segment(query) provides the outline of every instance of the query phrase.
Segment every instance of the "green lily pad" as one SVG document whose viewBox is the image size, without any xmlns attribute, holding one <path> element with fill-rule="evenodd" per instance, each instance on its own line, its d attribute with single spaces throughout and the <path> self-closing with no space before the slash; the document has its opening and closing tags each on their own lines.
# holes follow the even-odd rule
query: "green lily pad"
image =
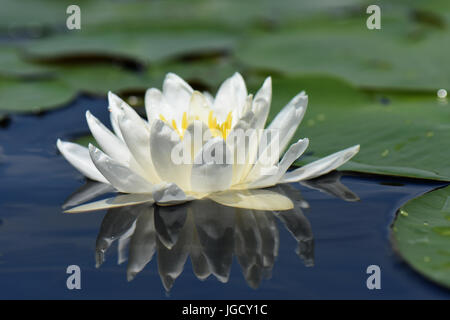
<svg viewBox="0 0 450 320">
<path fill-rule="evenodd" d="M 0 10 L 0 29 L 7 30 L 12 38 L 20 35 L 19 30 L 23 30 L 23 28 L 29 28 L 37 30 L 49 25 L 62 25 L 67 18 L 66 11 L 67 6 L 71 4 L 69 1 L 36 0 L 24 0 L 20 1 L 10 0 L 2 0 L 2 10 Z M 81 2 L 86 4 L 86 1 Z"/>
<path fill-rule="evenodd" d="M 304 164 L 353 145 L 361 144 L 361 151 L 350 161 L 340 169 L 363 172 L 450 181 L 450 167 L 447 162 L 450 157 L 450 148 L 444 147 L 450 140 L 450 105 L 444 100 L 439 100 L 435 95 L 425 94 L 369 94 L 361 92 L 347 83 L 332 78 L 320 77 L 301 77 L 297 78 L 273 78 L 273 100 L 270 115 L 272 119 L 290 99 L 301 90 L 306 90 L 309 97 L 308 109 L 302 123 L 296 133 L 294 140 L 306 137 L 310 138 L 310 144 L 305 155 L 296 164 Z"/>
<path fill-rule="evenodd" d="M 417 24 L 405 19 L 397 17 L 390 19 L 383 17 L 382 31 L 368 30 L 365 25 L 366 14 L 362 11 L 358 18 L 343 20 L 336 19 L 318 20 L 313 24 L 304 21 L 298 27 L 276 33 L 258 33 L 250 36 L 237 47 L 235 55 L 240 62 L 254 69 L 280 73 L 292 76 L 305 75 L 326 75 L 339 77 L 359 87 L 382 89 L 421 90 L 436 90 L 440 88 L 450 88 L 450 71 L 447 61 L 447 53 L 450 49 L 450 32 L 431 30 L 422 36 L 416 36 Z"/>
<path fill-rule="evenodd" d="M 58 80 L 30 80 L 26 81 L 6 78 L 0 78 L 0 99 L 1 103 L 0 108 L 0 113 L 19 112 L 37 112 L 52 109 L 60 106 L 66 103 L 76 95 L 76 91 Z"/>
<path fill-rule="evenodd" d="M 433 191 L 410 201 L 400 209 L 399 213 L 393 225 L 393 237 L 394 245 L 404 260 L 414 269 L 429 279 L 442 285 L 450 288 L 450 186 Z"/>
<path fill-rule="evenodd" d="M 361 0 L 343 0 L 338 3 L 332 0 L 311 2 L 292 0 L 286 0 L 276 4 L 271 0 L 249 0 L 245 1 L 235 0 L 220 1 L 198 0 L 114 1 L 104 0 L 85 0 L 76 2 L 81 9 L 82 27 L 89 28 L 104 24 L 113 25 L 118 24 L 123 25 L 147 23 L 156 28 L 166 28 L 176 26 L 187 28 L 198 26 L 209 27 L 233 28 L 237 30 L 242 30 L 253 25 L 266 26 L 285 24 L 319 12 L 341 10 L 361 3 Z M 74 1 L 64 0 L 57 1 L 47 0 L 3 0 L 0 15 L 0 29 L 10 29 L 10 27 L 49 27 L 53 28 L 64 26 L 67 16 L 65 10 Z"/>
<path fill-rule="evenodd" d="M 29 77 L 44 76 L 50 73 L 50 68 L 46 66 L 33 63 L 27 60 L 26 61 L 17 48 L 1 46 L 0 49 L 0 74 L 4 76 L 21 77 Z"/>
<path fill-rule="evenodd" d="M 26 46 L 26 52 L 35 58 L 48 60 L 72 57 L 93 57 L 124 58 L 133 59 L 142 63 L 153 63 L 158 61 L 171 59 L 190 54 L 203 54 L 220 51 L 228 50 L 233 47 L 235 40 L 232 35 L 222 32 L 211 30 L 191 30 L 161 31 L 144 26 L 122 26 L 108 25 L 95 28 L 82 29 L 30 42 Z"/>
<path fill-rule="evenodd" d="M 144 92 L 149 87 L 156 85 L 156 80 L 144 73 L 132 71 L 128 70 L 114 64 L 100 63 L 93 64 L 60 65 L 54 67 L 54 77 L 74 90 L 100 95 L 106 95 L 109 90 L 118 93 L 126 90 L 135 91 L 140 91 Z"/>
</svg>

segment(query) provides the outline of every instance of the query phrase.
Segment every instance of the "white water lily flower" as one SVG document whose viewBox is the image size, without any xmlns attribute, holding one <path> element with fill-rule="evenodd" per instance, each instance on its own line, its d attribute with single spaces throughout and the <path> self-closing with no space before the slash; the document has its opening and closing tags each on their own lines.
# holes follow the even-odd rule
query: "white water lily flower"
<svg viewBox="0 0 450 320">
<path fill-rule="evenodd" d="M 207 197 L 223 205 L 264 210 L 287 210 L 292 208 L 292 201 L 285 196 L 262 188 L 273 186 L 280 183 L 288 183 L 311 179 L 332 171 L 353 157 L 359 150 L 359 144 L 291 171 L 287 171 L 294 161 L 299 158 L 308 146 L 309 139 L 301 139 L 287 148 L 303 117 L 307 107 L 308 97 L 304 92 L 298 93 L 280 112 L 266 129 L 277 131 L 279 139 L 265 144 L 258 143 L 246 146 L 244 140 L 226 139 L 239 129 L 264 130 L 270 106 L 272 93 L 271 78 L 267 78 L 255 96 L 249 95 L 243 77 L 237 72 L 221 85 L 215 98 L 208 94 L 195 91 L 179 76 L 169 72 L 165 78 L 162 92 L 154 87 L 146 91 L 145 106 L 148 120 L 143 119 L 125 102 L 111 92 L 108 96 L 112 132 L 88 111 L 86 116 L 89 127 L 101 150 L 92 145 L 87 148 L 74 143 L 58 140 L 57 145 L 63 156 L 79 171 L 88 178 L 112 185 L 117 191 L 127 194 L 74 208 L 67 212 L 75 212 L 102 209 L 146 202 L 155 202 L 159 204 L 173 204 Z M 209 138 L 200 145 L 189 145 L 194 160 L 200 159 L 217 147 L 227 151 L 245 150 L 245 162 L 228 163 L 209 161 L 176 164 L 171 153 L 176 146 L 188 142 L 182 137 L 196 130 L 209 131 Z M 281 160 L 276 159 L 268 164 L 263 162 L 264 155 L 276 146 L 280 155 L 287 149 Z"/>
</svg>

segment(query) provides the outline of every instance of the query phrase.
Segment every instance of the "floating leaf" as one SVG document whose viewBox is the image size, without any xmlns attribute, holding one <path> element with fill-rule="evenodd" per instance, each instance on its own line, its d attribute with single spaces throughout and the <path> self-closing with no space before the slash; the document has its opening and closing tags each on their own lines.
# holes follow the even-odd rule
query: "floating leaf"
<svg viewBox="0 0 450 320">
<path fill-rule="evenodd" d="M 450 288 L 450 186 L 433 191 L 410 201 L 400 209 L 399 213 L 393 225 L 393 237 L 394 245 L 400 254 L 411 267 L 426 277 L 442 285 Z"/>
<path fill-rule="evenodd" d="M 155 80 L 146 74 L 128 70 L 113 64 L 97 63 L 95 64 L 84 64 L 66 65 L 54 67 L 54 76 L 67 85 L 76 90 L 101 95 L 106 95 L 108 91 L 112 91 L 116 93 L 126 90 L 133 90 L 144 91 L 148 88 L 156 84 Z"/>
<path fill-rule="evenodd" d="M 96 57 L 123 58 L 132 59 L 142 63 L 151 63 L 190 54 L 203 54 L 231 49 L 235 40 L 232 35 L 222 32 L 211 30 L 188 30 L 162 31 L 143 25 L 137 26 L 129 25 L 122 26 L 110 25 L 94 28 L 84 29 L 62 34 L 31 42 L 26 46 L 27 52 L 35 58 L 48 60 L 66 58 L 87 57 L 85 56 Z"/>
<path fill-rule="evenodd" d="M 347 9 L 360 3 L 360 0 L 343 0 L 338 3 L 333 0 L 312 2 L 293 0 L 286 0 L 282 2 L 275 2 L 271 0 L 250 0 L 244 1 L 238 0 L 216 1 L 207 0 L 121 1 L 97 0 L 80 0 L 75 3 L 80 6 L 82 15 L 82 26 L 88 28 L 106 24 L 111 25 L 119 24 L 122 26 L 145 23 L 159 29 L 177 26 L 185 28 L 202 26 L 207 27 L 234 28 L 239 31 L 254 25 L 265 27 L 290 23 L 290 21 L 308 17 L 313 14 Z M 64 0 L 55 1 L 49 0 L 3 0 L 0 15 L 0 29 L 4 29 L 28 27 L 43 27 L 52 28 L 64 26 L 67 18 L 66 9 L 74 1 Z"/>
<path fill-rule="evenodd" d="M 43 76 L 49 74 L 51 70 L 49 67 L 33 63 L 26 60 L 22 56 L 17 48 L 1 46 L 0 49 L 0 74 L 4 76 L 24 77 L 28 77 Z"/>
<path fill-rule="evenodd" d="M 383 19 L 383 31 L 369 30 L 365 27 L 365 13 L 361 12 L 359 19 L 340 21 L 336 19 L 320 20 L 310 26 L 306 21 L 298 28 L 275 33 L 256 34 L 249 37 L 236 49 L 236 57 L 247 66 L 257 69 L 291 75 L 327 75 L 339 77 L 357 86 L 381 89 L 436 90 L 440 88 L 450 88 L 450 72 L 447 53 L 450 49 L 450 32 L 435 31 L 415 39 L 414 32 L 414 24 L 398 19 L 393 20 Z"/>
<path fill-rule="evenodd" d="M 61 82 L 56 80 L 30 80 L 26 81 L 4 78 L 0 78 L 0 113 L 15 112 L 36 112 L 56 108 L 66 103 L 76 95 L 76 93 L 73 89 Z"/>
</svg>

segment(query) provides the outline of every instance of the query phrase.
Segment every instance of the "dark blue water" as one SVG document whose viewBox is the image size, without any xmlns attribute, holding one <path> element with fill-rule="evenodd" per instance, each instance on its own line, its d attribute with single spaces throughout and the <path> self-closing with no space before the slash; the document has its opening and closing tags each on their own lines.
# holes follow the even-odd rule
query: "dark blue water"
<svg viewBox="0 0 450 320">
<path fill-rule="evenodd" d="M 152 207 L 125 208 L 108 213 L 104 211 L 71 215 L 62 213 L 61 205 L 86 182 L 57 152 L 55 144 L 57 138 L 69 139 L 88 131 L 83 112 L 88 109 L 107 124 L 106 100 L 80 97 L 68 107 L 38 116 L 14 116 L 0 132 L 0 298 L 74 299 L 78 298 L 131 299 L 338 299 L 449 299 L 450 292 L 429 282 L 408 268 L 391 249 L 389 227 L 397 209 L 409 199 L 442 185 L 436 182 L 377 176 L 335 173 L 308 186 L 293 185 L 286 192 L 298 201 L 292 215 L 267 212 L 244 212 L 205 203 L 191 204 L 175 213 Z M 381 267 L 381 290 L 368 290 L 366 286 L 366 267 L 373 264 Z M 66 286 L 66 267 L 77 264 L 81 269 L 81 290 L 68 290 Z M 197 279 L 189 256 L 193 248 L 204 248 L 193 260 L 198 275 L 202 266 L 216 271 L 217 279 L 213 274 L 203 281 Z M 155 253 L 151 260 L 131 282 L 127 282 L 127 264 L 144 265 L 154 249 Z M 106 252 L 104 263 L 96 269 L 96 241 L 99 246 L 115 238 Z M 121 259 L 128 257 L 128 261 L 118 264 L 118 247 Z M 356 194 L 361 201 L 345 201 L 354 199 Z M 171 251 L 166 245 L 175 245 Z M 165 279 L 166 290 L 161 279 Z"/>
</svg>

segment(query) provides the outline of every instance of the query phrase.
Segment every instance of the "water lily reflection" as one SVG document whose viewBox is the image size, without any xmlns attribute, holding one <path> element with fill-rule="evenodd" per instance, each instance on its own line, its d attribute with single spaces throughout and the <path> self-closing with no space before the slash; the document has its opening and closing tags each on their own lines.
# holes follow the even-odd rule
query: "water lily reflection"
<svg viewBox="0 0 450 320">
<path fill-rule="evenodd" d="M 189 256 L 197 279 L 203 280 L 212 275 L 225 284 L 229 279 L 233 256 L 237 258 L 245 278 L 250 287 L 257 289 L 263 278 L 269 278 L 278 253 L 279 243 L 279 234 L 276 218 L 280 218 L 299 243 L 298 253 L 309 267 L 313 262 L 313 238 L 310 224 L 299 206 L 289 211 L 275 212 L 253 210 L 224 206 L 208 199 L 175 206 L 154 206 L 145 204 L 129 207 L 119 207 L 108 210 L 99 232 L 96 245 L 96 266 L 100 266 L 104 260 L 105 253 L 114 241 L 118 241 L 118 259 L 120 264 L 128 258 L 127 277 L 130 281 L 156 256 L 158 271 L 165 289 L 169 290 L 182 272 Z"/>
<path fill-rule="evenodd" d="M 282 211 L 265 211 L 225 206 L 210 199 L 198 200 L 174 206 L 161 206 L 148 203 L 143 203 L 132 206 L 121 206 L 109 209 L 104 218 L 96 241 L 96 266 L 100 267 L 105 259 L 105 254 L 114 241 L 118 241 L 118 264 L 127 261 L 127 278 L 130 282 L 152 260 L 156 260 L 159 274 L 165 289 L 169 291 L 183 271 L 186 261 L 190 258 L 193 272 L 200 281 L 212 276 L 225 284 L 229 279 L 233 256 L 236 257 L 248 285 L 253 288 L 258 288 L 263 279 L 270 278 L 279 250 L 280 240 L 277 220 L 281 221 L 298 243 L 296 252 L 306 266 L 314 266 L 314 240 L 310 223 L 302 211 L 310 206 L 301 196 L 300 191 L 292 185 L 285 184 L 271 188 L 270 192 L 281 194 L 289 198 L 294 204 L 294 209 Z M 340 173 L 334 173 L 316 180 L 310 180 L 308 186 L 334 195 L 350 202 L 359 198 L 339 182 Z M 92 188 L 98 192 L 103 188 L 95 183 L 83 188 L 68 199 L 66 206 L 86 201 L 86 197 L 93 197 L 86 189 Z"/>
</svg>

